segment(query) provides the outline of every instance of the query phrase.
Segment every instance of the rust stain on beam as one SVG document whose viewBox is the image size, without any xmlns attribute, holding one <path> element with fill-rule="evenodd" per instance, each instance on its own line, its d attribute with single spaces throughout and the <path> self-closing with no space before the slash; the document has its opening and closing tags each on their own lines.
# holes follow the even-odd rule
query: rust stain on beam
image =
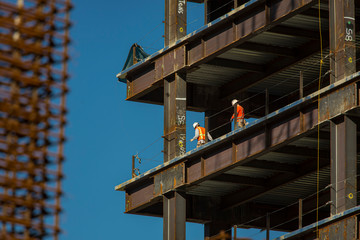
<svg viewBox="0 0 360 240">
<path fill-rule="evenodd" d="M 333 118 L 356 106 L 357 106 L 357 95 L 358 93 L 356 84 L 351 84 L 335 91 L 333 94 L 330 94 L 321 98 L 320 101 L 320 121 Z"/>
<path fill-rule="evenodd" d="M 172 167 L 154 176 L 154 196 L 159 196 L 177 188 L 185 183 L 185 165 L 186 164 L 182 163 L 180 164 Z"/>
</svg>

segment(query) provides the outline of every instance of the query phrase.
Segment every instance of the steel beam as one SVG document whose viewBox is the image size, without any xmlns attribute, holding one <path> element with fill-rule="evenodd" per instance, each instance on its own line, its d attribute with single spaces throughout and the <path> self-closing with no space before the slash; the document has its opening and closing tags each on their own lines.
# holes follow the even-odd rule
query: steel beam
<svg viewBox="0 0 360 240">
<path fill-rule="evenodd" d="M 354 218 L 359 214 L 360 208 L 358 205 L 357 207 L 347 210 L 341 213 L 334 216 L 329 217 L 320 221 L 307 226 L 303 228 L 276 238 L 275 240 L 279 240 L 302 239 L 316 239 L 315 236 L 316 229 L 320 228 L 320 235 L 318 239 L 357 239 L 356 234 L 351 234 L 351 228 L 355 229 L 358 227 L 355 225 L 353 225 L 349 219 Z M 329 224 L 338 225 L 336 228 L 336 235 L 332 238 L 329 234 L 331 230 L 329 228 Z M 347 231 L 349 227 L 350 231 Z"/>
<path fill-rule="evenodd" d="M 288 57 L 292 58 L 295 57 L 296 53 L 293 49 L 286 47 L 282 47 L 270 45 L 263 44 L 251 42 L 246 42 L 236 47 L 238 49 L 243 49 L 245 50 L 258 52 L 265 53 L 263 52 L 268 53 L 276 55 Z"/>
<path fill-rule="evenodd" d="M 356 56 L 355 33 L 355 11 L 354 0 L 330 0 L 329 2 L 330 30 L 330 50 L 332 54 L 330 63 L 332 72 L 330 81 L 333 83 L 344 78 L 344 77 L 348 76 L 356 71 Z"/>
<path fill-rule="evenodd" d="M 357 186 L 356 176 L 357 172 L 357 144 L 356 123 L 349 117 L 346 116 L 341 119 L 331 122 L 331 185 L 332 183 L 331 199 L 332 203 L 331 214 L 334 215 L 350 208 L 356 206 Z"/>
<path fill-rule="evenodd" d="M 186 200 L 185 196 L 181 193 L 177 192 L 172 192 L 163 196 L 163 240 L 185 240 L 186 210 Z"/>
<path fill-rule="evenodd" d="M 285 35 L 289 35 L 303 38 L 319 40 L 319 35 L 318 31 L 306 30 L 300 28 L 283 26 L 277 26 L 275 27 L 270 29 L 269 32 Z M 327 32 L 323 32 L 324 36 L 326 36 Z"/>
<path fill-rule="evenodd" d="M 265 66 L 252 63 L 244 62 L 240 61 L 232 60 L 221 58 L 216 58 L 206 63 L 208 65 L 213 65 L 213 66 L 229 68 L 240 69 L 246 70 L 252 72 L 262 72 L 265 70 Z"/>
<path fill-rule="evenodd" d="M 319 234 L 319 238 L 320 240 L 331 239 L 338 239 L 347 240 L 358 239 L 357 236 L 357 216 L 353 216 L 336 222 L 330 225 L 320 229 Z"/>
<path fill-rule="evenodd" d="M 256 187 L 263 187 L 266 185 L 266 181 L 264 179 L 251 177 L 247 177 L 230 174 L 223 174 L 212 178 L 212 180 L 217 181 L 229 183 L 235 183 L 240 185 L 244 185 Z"/>
</svg>

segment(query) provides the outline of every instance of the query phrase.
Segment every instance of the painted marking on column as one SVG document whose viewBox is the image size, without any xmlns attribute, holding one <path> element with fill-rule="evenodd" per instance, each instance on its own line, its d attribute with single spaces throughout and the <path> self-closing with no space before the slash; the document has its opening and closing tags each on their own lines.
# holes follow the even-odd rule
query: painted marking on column
<svg viewBox="0 0 360 240">
<path fill-rule="evenodd" d="M 177 123 L 179 125 L 184 125 L 185 123 L 186 118 L 185 115 L 181 115 L 183 116 L 178 116 Z"/>
<path fill-rule="evenodd" d="M 186 1 L 184 0 L 179 0 L 178 5 L 178 14 L 184 14 L 184 7 L 186 3 Z"/>
<path fill-rule="evenodd" d="M 351 21 L 347 21 L 346 26 L 346 32 L 345 30 L 346 35 L 345 37 L 345 41 L 353 41 L 353 35 L 354 31 L 353 30 L 354 26 L 352 22 Z M 350 19 L 354 21 L 355 19 L 351 17 L 343 17 L 346 19 Z"/>
<path fill-rule="evenodd" d="M 178 144 L 180 148 L 179 147 L 179 151 L 180 155 L 184 155 L 186 153 L 186 149 L 184 145 L 184 142 L 186 142 L 186 138 L 185 134 L 180 134 L 179 139 L 180 139 Z"/>
</svg>

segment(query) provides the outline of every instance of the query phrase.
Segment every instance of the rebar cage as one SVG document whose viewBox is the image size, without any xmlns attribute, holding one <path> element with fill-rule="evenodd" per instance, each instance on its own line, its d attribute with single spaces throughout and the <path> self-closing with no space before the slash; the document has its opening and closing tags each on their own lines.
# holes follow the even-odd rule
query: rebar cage
<svg viewBox="0 0 360 240">
<path fill-rule="evenodd" d="M 58 239 L 60 231 L 59 218 L 61 211 L 60 202 L 62 194 L 61 181 L 63 177 L 62 171 L 64 158 L 63 149 L 65 138 L 64 133 L 66 109 L 65 105 L 66 95 L 68 91 L 67 82 L 69 76 L 67 72 L 68 54 L 70 20 L 69 13 L 72 7 L 70 0 L 0 0 L 0 171 L 0 239 Z"/>
</svg>

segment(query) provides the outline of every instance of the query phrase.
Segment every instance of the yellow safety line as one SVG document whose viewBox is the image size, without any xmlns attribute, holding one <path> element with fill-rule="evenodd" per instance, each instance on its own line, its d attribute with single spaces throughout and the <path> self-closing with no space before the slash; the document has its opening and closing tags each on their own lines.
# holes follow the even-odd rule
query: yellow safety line
<svg viewBox="0 0 360 240">
<path fill-rule="evenodd" d="M 318 96 L 318 126 L 317 133 L 318 131 L 317 138 L 317 195 L 316 216 L 316 234 L 318 240 L 320 238 L 319 233 L 318 225 L 319 217 L 319 182 L 320 166 L 319 162 L 320 156 L 320 109 L 320 93 Z M 320 66 L 319 73 L 318 86 L 318 90 L 320 90 L 321 86 L 321 76 L 323 61 L 323 52 L 322 39 L 321 22 L 321 18 L 320 14 L 321 10 L 320 5 L 321 7 L 321 2 L 320 0 L 318 1 L 319 21 L 319 27 L 320 47 Z"/>
</svg>

